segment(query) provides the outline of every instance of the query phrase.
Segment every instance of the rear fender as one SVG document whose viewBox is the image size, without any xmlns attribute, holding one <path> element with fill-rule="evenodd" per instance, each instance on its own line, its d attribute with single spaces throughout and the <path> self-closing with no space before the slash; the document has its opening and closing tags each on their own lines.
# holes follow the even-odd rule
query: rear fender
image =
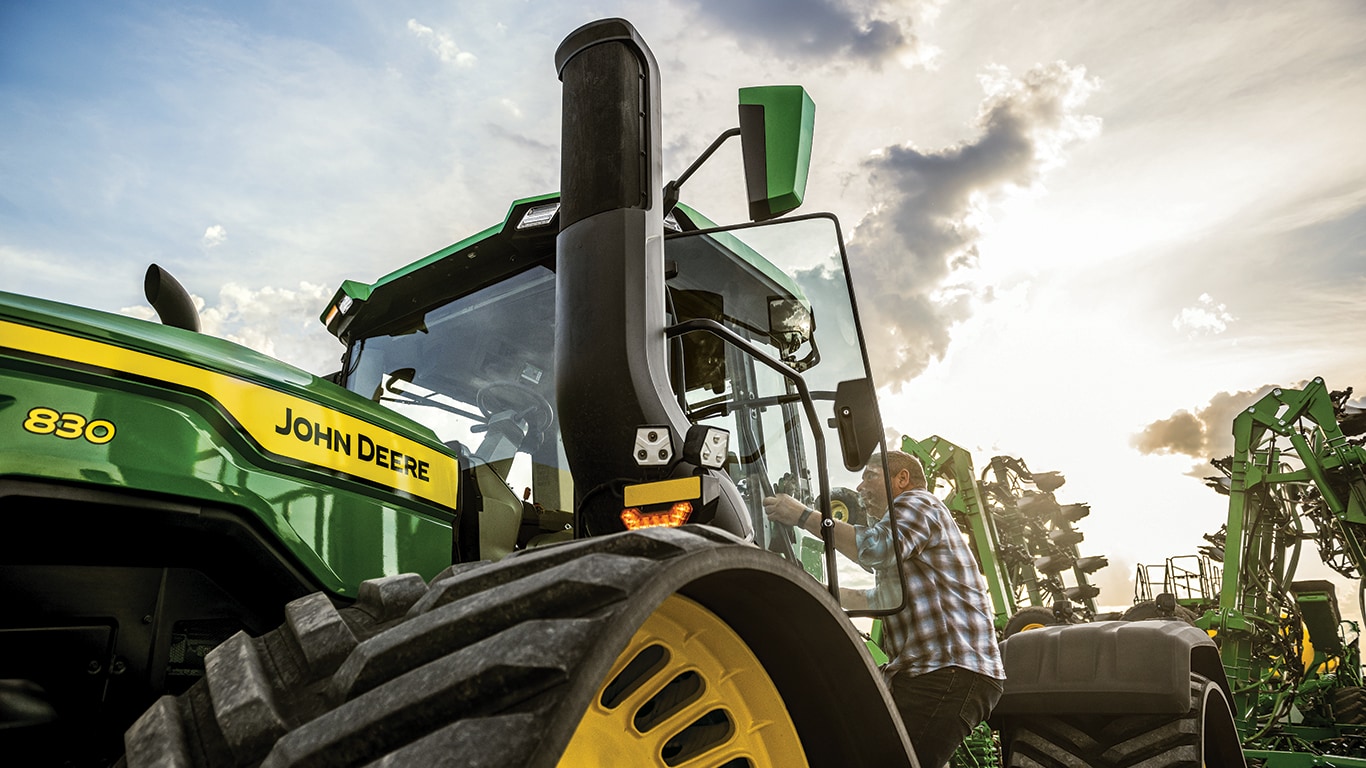
<svg viewBox="0 0 1366 768">
<path fill-rule="evenodd" d="M 1215 644 L 1205 632 L 1178 619 L 1135 622 L 1116 621 L 1046 627 L 1013 635 L 1000 644 L 1007 674 L 1004 693 L 993 714 L 993 721 L 1002 716 L 1078 713 L 1115 714 L 1186 712 L 1190 706 L 1190 676 L 1193 671 L 1219 684 L 1229 701 L 1233 699 Z"/>
</svg>

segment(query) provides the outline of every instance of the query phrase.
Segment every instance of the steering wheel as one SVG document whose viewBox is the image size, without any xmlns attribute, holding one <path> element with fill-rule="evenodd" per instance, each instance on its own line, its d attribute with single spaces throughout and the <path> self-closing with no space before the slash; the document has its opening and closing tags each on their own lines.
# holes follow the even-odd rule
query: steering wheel
<svg viewBox="0 0 1366 768">
<path fill-rule="evenodd" d="M 528 386 L 515 382 L 494 382 L 478 390 L 475 403 L 485 417 L 512 411 L 514 420 L 527 424 L 527 431 L 523 443 L 534 449 L 540 443 L 540 439 L 553 421 L 554 415 L 553 408 L 547 400 Z"/>
</svg>

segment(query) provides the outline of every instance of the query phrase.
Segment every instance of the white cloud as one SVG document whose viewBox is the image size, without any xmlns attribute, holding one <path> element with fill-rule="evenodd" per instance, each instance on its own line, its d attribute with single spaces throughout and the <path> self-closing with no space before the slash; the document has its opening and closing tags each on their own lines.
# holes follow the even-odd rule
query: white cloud
<svg viewBox="0 0 1366 768">
<path fill-rule="evenodd" d="M 969 317 L 977 300 L 989 299 L 994 289 L 976 273 L 980 244 L 992 224 L 993 212 L 1004 202 L 1026 191 L 1041 190 L 1044 173 L 1065 162 L 1065 149 L 1093 137 L 1100 131 L 1100 119 L 1080 112 L 1099 82 L 1082 67 L 1059 62 L 1036 65 L 1017 77 L 1001 67 L 992 67 L 979 78 L 985 94 L 975 124 L 976 137 L 937 151 L 921 151 L 909 143 L 884 148 L 865 161 L 878 203 L 858 224 L 849 244 L 861 300 L 871 321 L 864 323 L 869 348 L 881 350 L 874 362 L 877 380 L 898 389 L 947 352 L 951 328 Z"/>
<path fill-rule="evenodd" d="M 1216 302 L 1209 294 L 1205 293 L 1198 298 L 1196 305 L 1183 308 L 1172 321 L 1173 327 L 1191 337 L 1199 335 L 1218 335 L 1227 330 L 1229 323 L 1238 319 L 1228 312 L 1225 304 Z"/>
<path fill-rule="evenodd" d="M 477 60 L 473 54 L 461 50 L 451 37 L 443 32 L 438 32 L 420 23 L 415 19 L 408 19 L 407 28 L 416 36 L 427 43 L 443 62 L 453 64 L 458 67 L 465 68 L 474 66 Z"/>
<path fill-rule="evenodd" d="M 215 224 L 206 228 L 203 238 L 203 243 L 206 247 L 210 248 L 223 244 L 227 239 L 227 232 L 226 228 L 219 224 Z"/>
<path fill-rule="evenodd" d="M 297 290 L 269 287 L 254 290 L 231 282 L 220 289 L 218 305 L 205 308 L 201 313 L 204 332 L 230 340 L 315 373 L 327 373 L 336 368 L 341 347 L 325 330 L 316 317 L 333 292 L 323 286 L 301 282 Z"/>
<path fill-rule="evenodd" d="M 905 7 L 882 8 L 876 3 L 851 4 L 840 0 L 727 0 L 723 2 L 693 0 L 685 5 L 692 6 L 703 21 L 718 32 L 744 41 L 745 45 L 763 44 L 773 55 L 786 60 L 803 59 L 832 62 L 861 61 L 877 69 L 883 61 L 894 60 L 907 67 L 928 64 L 938 53 L 938 49 L 919 40 L 919 26 L 933 20 L 939 13 L 939 1 L 914 2 Z"/>
</svg>

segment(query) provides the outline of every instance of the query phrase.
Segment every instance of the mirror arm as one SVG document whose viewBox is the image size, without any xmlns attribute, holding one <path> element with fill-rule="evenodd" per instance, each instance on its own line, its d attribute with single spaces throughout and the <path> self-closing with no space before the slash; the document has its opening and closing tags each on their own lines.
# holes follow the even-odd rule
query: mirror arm
<svg viewBox="0 0 1366 768">
<path fill-rule="evenodd" d="M 716 138 L 708 148 L 676 179 L 667 183 L 664 188 L 662 215 L 667 216 L 676 205 L 679 199 L 679 192 L 684 182 L 729 138 L 740 135 L 741 129 L 737 127 L 726 131 Z"/>
</svg>

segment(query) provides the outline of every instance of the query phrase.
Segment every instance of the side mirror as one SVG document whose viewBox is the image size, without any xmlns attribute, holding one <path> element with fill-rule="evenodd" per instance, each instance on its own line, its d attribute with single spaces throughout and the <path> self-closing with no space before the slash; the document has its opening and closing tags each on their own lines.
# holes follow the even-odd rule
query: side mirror
<svg viewBox="0 0 1366 768">
<path fill-rule="evenodd" d="M 768 300 L 768 316 L 770 340 L 782 353 L 785 358 L 793 354 L 811 339 L 814 329 L 814 318 L 809 306 L 801 300 L 772 295 Z"/>
<path fill-rule="evenodd" d="M 799 207 L 803 199 L 809 171 L 814 122 L 814 103 L 802 86 L 759 86 L 739 89 L 740 132 L 751 220 L 756 222 L 778 217 Z"/>
<path fill-rule="evenodd" d="M 881 440 L 881 421 L 877 406 L 876 394 L 871 378 L 862 378 L 841 382 L 837 385 L 832 426 L 837 430 L 844 464 L 849 471 L 858 471 L 864 467 Z"/>
<path fill-rule="evenodd" d="M 382 379 L 381 384 L 377 386 L 371 399 L 376 402 L 380 401 L 386 392 L 397 395 L 404 394 L 399 387 L 399 383 L 412 383 L 416 373 L 415 367 L 403 367 L 386 374 L 387 381 Z"/>
</svg>

